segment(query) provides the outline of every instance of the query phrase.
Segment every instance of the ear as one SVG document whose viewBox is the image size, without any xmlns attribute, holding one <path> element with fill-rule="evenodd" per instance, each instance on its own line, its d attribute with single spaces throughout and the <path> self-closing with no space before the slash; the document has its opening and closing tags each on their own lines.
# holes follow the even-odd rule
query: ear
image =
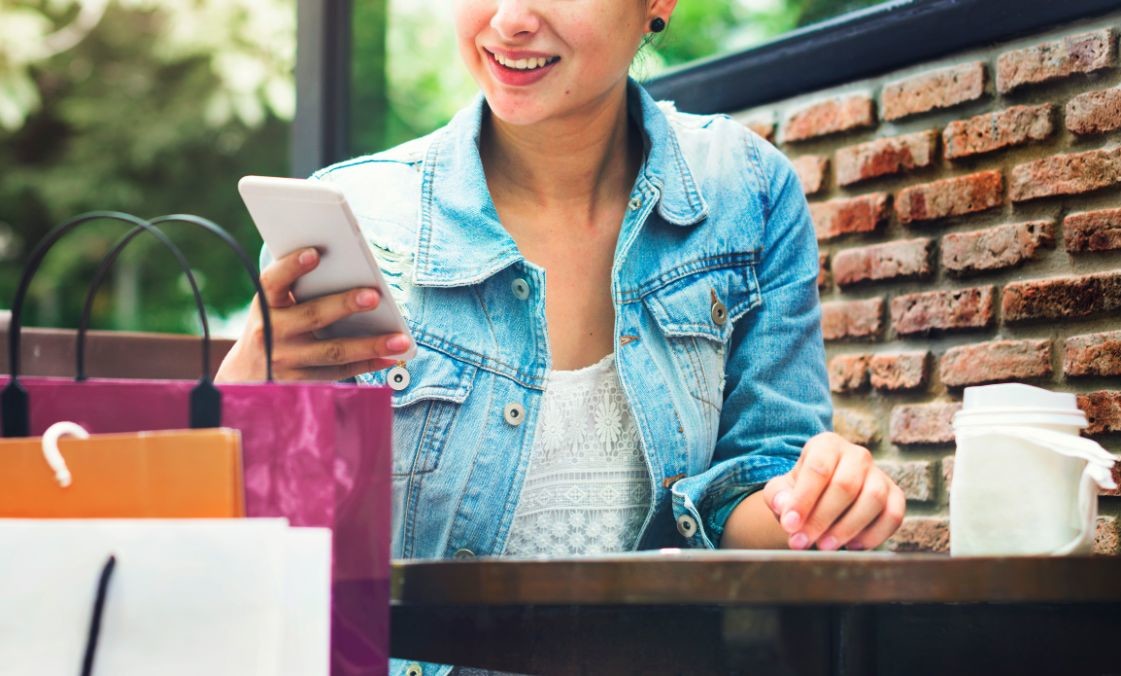
<svg viewBox="0 0 1121 676">
<path fill-rule="evenodd" d="M 664 19 L 668 25 L 669 20 L 677 4 L 678 0 L 650 0 L 648 11 L 648 18 L 660 17 Z"/>
</svg>

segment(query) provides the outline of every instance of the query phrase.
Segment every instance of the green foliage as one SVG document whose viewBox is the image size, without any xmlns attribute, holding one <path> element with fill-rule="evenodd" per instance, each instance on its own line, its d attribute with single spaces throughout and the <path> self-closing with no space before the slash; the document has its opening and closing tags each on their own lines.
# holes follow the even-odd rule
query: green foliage
<svg viewBox="0 0 1121 676">
<path fill-rule="evenodd" d="M 229 230 L 254 257 L 261 244 L 236 193 L 236 179 L 247 173 L 286 175 L 289 124 L 272 111 L 285 106 L 283 94 L 263 79 L 226 86 L 224 74 L 206 49 L 188 49 L 171 35 L 170 16 L 160 10 L 113 3 L 95 29 L 71 49 L 28 66 L 28 74 L 35 83 L 39 107 L 29 110 L 21 128 L 0 135 L 0 304 L 10 304 L 19 272 L 31 249 L 50 228 L 79 213 L 94 210 L 118 210 L 145 216 L 187 212 L 210 218 Z M 126 250 L 111 284 L 100 292 L 95 303 L 95 326 L 167 331 L 195 330 L 196 322 L 183 277 L 169 253 L 145 235 Z M 40 325 L 75 325 L 94 267 L 128 227 L 120 225 L 85 226 L 54 248 L 36 279 L 26 321 Z M 251 293 L 250 280 L 218 242 L 187 226 L 172 226 L 167 227 L 194 266 L 209 305 L 217 316 L 242 308 Z"/>
</svg>

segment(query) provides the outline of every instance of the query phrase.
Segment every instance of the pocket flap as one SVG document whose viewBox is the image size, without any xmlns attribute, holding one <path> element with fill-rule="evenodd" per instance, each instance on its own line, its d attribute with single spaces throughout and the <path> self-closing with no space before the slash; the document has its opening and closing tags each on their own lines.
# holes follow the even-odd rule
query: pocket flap
<svg viewBox="0 0 1121 676">
<path fill-rule="evenodd" d="M 408 384 L 400 389 L 394 388 L 392 396 L 392 407 L 397 408 L 404 407 L 418 401 L 427 400 L 439 400 L 462 404 L 468 396 L 472 387 L 478 367 L 472 364 L 454 358 L 442 352 L 433 349 L 417 340 L 417 355 L 400 366 L 408 373 Z M 371 378 L 372 384 L 387 385 L 386 379 L 393 368 L 374 373 Z"/>
<path fill-rule="evenodd" d="M 653 290 L 644 297 L 645 304 L 664 334 L 672 337 L 697 336 L 725 343 L 732 332 L 733 323 L 747 312 L 762 303 L 752 262 L 743 262 L 735 266 L 706 270 L 681 277 Z M 723 314 L 716 309 L 717 303 L 723 307 Z"/>
</svg>

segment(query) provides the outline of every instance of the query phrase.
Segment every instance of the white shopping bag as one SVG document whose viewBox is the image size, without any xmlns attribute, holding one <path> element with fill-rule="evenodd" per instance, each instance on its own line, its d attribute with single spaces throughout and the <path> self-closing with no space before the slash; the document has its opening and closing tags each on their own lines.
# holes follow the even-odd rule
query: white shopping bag
<svg viewBox="0 0 1121 676">
<path fill-rule="evenodd" d="M 90 674 L 120 676 L 205 674 L 209 676 L 300 674 L 327 674 L 329 658 L 330 533 L 321 529 L 290 529 L 283 519 L 213 520 L 0 520 L 0 669 L 3 673 L 70 676 L 80 674 L 89 645 L 99 582 L 111 556 L 115 561 L 106 586 Z"/>
</svg>

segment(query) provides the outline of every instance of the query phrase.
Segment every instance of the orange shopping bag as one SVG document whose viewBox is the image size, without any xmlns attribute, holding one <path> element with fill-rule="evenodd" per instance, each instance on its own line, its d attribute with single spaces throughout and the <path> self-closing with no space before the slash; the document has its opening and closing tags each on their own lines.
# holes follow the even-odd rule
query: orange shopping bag
<svg viewBox="0 0 1121 676">
<path fill-rule="evenodd" d="M 229 518 L 245 516 L 240 435 L 237 430 L 221 428 L 211 429 L 89 435 L 72 423 L 60 423 L 47 430 L 42 438 L 0 438 L 0 518 Z M 75 434 L 80 438 L 59 438 L 65 433 Z"/>
</svg>

